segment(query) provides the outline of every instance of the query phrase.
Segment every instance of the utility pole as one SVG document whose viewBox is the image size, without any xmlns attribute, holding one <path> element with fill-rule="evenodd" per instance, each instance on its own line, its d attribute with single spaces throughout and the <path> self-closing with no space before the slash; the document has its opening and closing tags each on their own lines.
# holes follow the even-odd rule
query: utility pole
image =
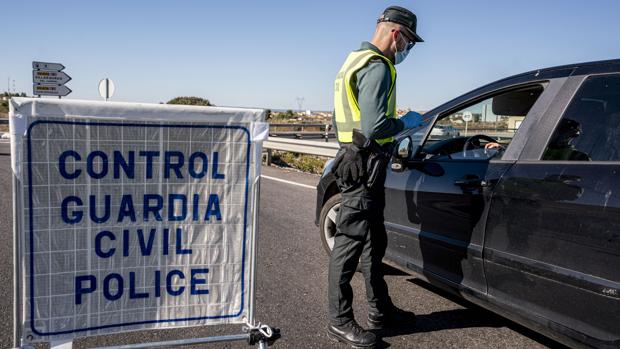
<svg viewBox="0 0 620 349">
<path fill-rule="evenodd" d="M 297 97 L 296 99 L 298 106 L 298 112 L 300 112 L 301 114 L 303 105 L 305 98 L 303 97 Z"/>
</svg>

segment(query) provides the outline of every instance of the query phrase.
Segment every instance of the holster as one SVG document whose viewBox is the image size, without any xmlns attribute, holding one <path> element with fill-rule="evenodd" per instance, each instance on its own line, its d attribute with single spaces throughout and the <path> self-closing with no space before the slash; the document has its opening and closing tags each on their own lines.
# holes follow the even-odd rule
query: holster
<svg viewBox="0 0 620 349">
<path fill-rule="evenodd" d="M 365 163 L 367 176 L 365 180 L 366 187 L 371 190 L 375 189 L 382 188 L 385 182 L 387 167 L 390 157 L 390 153 L 389 149 L 385 149 L 375 141 L 364 136 L 362 132 L 356 129 L 353 130 L 352 144 L 359 148 Z"/>
</svg>

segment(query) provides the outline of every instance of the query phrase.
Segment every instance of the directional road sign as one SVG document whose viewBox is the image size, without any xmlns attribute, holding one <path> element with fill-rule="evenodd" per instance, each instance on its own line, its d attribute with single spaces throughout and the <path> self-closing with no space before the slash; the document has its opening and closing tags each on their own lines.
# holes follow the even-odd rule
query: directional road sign
<svg viewBox="0 0 620 349">
<path fill-rule="evenodd" d="M 67 87 L 63 85 L 38 84 L 37 84 L 33 85 L 33 95 L 60 96 L 66 96 L 73 91 Z"/>
<path fill-rule="evenodd" d="M 49 70 L 60 71 L 64 70 L 65 66 L 59 63 L 39 62 L 33 61 L 32 65 L 34 70 L 40 69 L 43 70 Z"/>
<path fill-rule="evenodd" d="M 35 70 L 33 70 L 33 83 L 38 84 L 57 84 L 61 85 L 65 84 L 71 80 L 71 77 L 65 73 L 61 71 L 36 70 Z"/>
<path fill-rule="evenodd" d="M 71 77 L 64 73 L 65 66 L 59 63 L 41 62 L 33 61 L 32 65 L 33 67 L 33 94 L 40 96 L 44 95 L 49 96 L 56 96 L 60 97 L 65 96 L 72 92 L 69 88 L 63 85 L 71 80 Z"/>
</svg>

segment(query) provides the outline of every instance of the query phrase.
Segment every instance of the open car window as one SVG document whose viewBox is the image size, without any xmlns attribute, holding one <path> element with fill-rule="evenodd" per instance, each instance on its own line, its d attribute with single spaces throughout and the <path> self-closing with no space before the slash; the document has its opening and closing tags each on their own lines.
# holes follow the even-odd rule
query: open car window
<svg viewBox="0 0 620 349">
<path fill-rule="evenodd" d="M 544 90 L 540 84 L 503 92 L 441 116 L 437 119 L 423 145 L 422 155 L 427 158 L 462 160 L 487 159 L 500 156 L 508 145 L 521 125 L 529 111 Z"/>
</svg>

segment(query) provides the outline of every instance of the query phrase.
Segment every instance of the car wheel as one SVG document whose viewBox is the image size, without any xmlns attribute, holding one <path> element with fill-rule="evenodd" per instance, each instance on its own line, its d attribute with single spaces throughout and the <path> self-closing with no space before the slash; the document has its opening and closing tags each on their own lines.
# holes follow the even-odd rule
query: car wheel
<svg viewBox="0 0 620 349">
<path fill-rule="evenodd" d="M 330 255 L 334 245 L 334 238 L 336 231 L 336 220 L 340 206 L 341 198 L 341 194 L 336 194 L 327 200 L 327 201 L 323 206 L 320 214 L 319 225 L 320 233 L 323 246 L 328 255 Z"/>
</svg>

